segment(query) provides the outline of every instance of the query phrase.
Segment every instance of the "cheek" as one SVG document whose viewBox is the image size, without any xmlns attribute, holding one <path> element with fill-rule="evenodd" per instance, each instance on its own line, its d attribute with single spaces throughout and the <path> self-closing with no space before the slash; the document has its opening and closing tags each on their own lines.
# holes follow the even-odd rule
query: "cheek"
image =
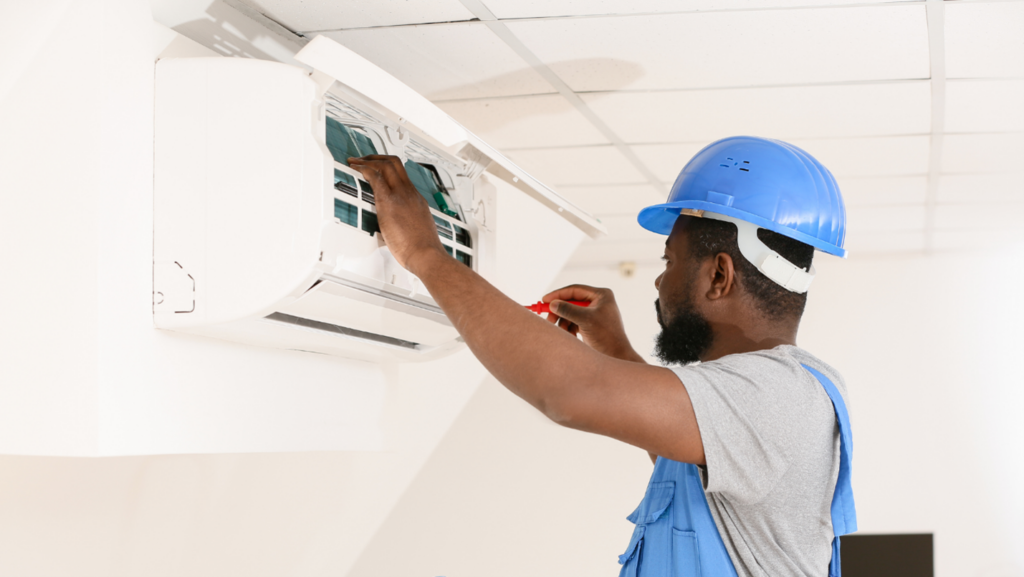
<svg viewBox="0 0 1024 577">
<path fill-rule="evenodd" d="M 678 300 L 678 284 L 677 280 L 667 273 L 663 273 L 659 278 L 659 282 L 657 284 L 659 299 L 666 304 L 670 304 L 674 301 Z"/>
<path fill-rule="evenodd" d="M 679 304 L 691 301 L 692 282 L 690 277 L 684 273 L 684 269 L 677 267 L 662 274 L 660 285 L 658 288 L 659 298 L 665 303 L 672 306 L 678 306 Z"/>
</svg>

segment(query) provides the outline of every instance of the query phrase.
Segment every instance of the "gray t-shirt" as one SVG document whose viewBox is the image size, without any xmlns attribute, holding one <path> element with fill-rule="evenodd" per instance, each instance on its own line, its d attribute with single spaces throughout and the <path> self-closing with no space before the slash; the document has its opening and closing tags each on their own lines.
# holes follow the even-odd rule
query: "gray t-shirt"
<svg viewBox="0 0 1024 577">
<path fill-rule="evenodd" d="M 693 405 L 704 448 L 707 468 L 701 467 L 709 508 L 739 576 L 827 576 L 833 536 L 830 508 L 839 468 L 839 432 L 832 403 L 822 386 L 801 364 L 807 364 L 830 378 L 846 400 L 847 396 L 844 379 L 832 368 L 798 347 L 785 345 L 768 350 L 732 355 L 697 365 L 673 368 L 686 388 Z"/>
</svg>

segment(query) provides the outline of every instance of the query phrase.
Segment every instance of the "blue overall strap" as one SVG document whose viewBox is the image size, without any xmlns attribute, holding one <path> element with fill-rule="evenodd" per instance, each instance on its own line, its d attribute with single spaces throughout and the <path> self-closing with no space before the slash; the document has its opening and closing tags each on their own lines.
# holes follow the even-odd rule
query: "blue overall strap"
<svg viewBox="0 0 1024 577">
<path fill-rule="evenodd" d="M 853 446 L 851 426 L 848 411 L 842 396 L 830 379 L 809 365 L 801 365 L 818 380 L 825 390 L 833 404 L 840 433 L 840 468 L 831 506 L 831 515 L 834 533 L 832 560 L 829 569 L 829 577 L 839 577 L 841 573 L 840 546 L 839 536 L 855 532 L 857 528 L 856 513 L 851 481 L 852 457 Z"/>
</svg>

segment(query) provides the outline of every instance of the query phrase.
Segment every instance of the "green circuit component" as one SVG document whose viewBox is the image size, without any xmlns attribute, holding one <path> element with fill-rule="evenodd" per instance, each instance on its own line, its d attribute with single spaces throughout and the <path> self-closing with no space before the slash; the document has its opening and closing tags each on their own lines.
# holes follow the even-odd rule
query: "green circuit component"
<svg viewBox="0 0 1024 577">
<path fill-rule="evenodd" d="M 358 214 L 359 209 L 355 206 L 346 202 L 336 198 L 334 201 L 334 216 L 339 219 L 342 223 L 355 227 L 357 226 Z"/>
<path fill-rule="evenodd" d="M 342 124 L 331 117 L 326 118 L 326 144 L 332 155 L 336 161 L 347 166 L 349 157 L 360 157 L 373 154 L 378 154 L 377 150 L 369 136 L 363 133 L 359 129 Z"/>
</svg>

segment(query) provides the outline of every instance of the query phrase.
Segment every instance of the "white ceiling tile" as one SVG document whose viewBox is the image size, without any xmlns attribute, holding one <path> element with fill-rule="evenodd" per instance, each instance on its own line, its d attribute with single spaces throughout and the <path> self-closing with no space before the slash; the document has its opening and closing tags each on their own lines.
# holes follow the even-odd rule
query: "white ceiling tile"
<svg viewBox="0 0 1024 577">
<path fill-rule="evenodd" d="M 861 7 L 607 17 L 508 22 L 510 29 L 543 61 L 576 91 L 618 90 L 627 87 L 635 89 L 667 89 L 789 84 L 888 79 L 925 78 L 929 76 L 928 45 L 924 5 L 920 4 Z"/>
<path fill-rule="evenodd" d="M 993 132 L 1024 131 L 1024 78 L 1014 80 L 951 80 L 946 83 L 946 110 L 945 131 L 950 132 Z"/>
<path fill-rule="evenodd" d="M 517 150 L 508 152 L 507 156 L 529 173 L 547 185 L 558 187 L 564 185 L 632 184 L 645 182 L 644 178 L 615 147 L 610 146 Z"/>
<path fill-rule="evenodd" d="M 631 148 L 639 158 L 655 175 L 662 182 L 674 182 L 679 173 L 689 160 L 709 142 L 695 143 L 658 144 L 644 145 L 632 145 Z"/>
<path fill-rule="evenodd" d="M 858 234 L 850 234 L 846 240 L 845 247 L 849 252 L 849 256 L 851 260 L 867 255 L 882 253 L 921 251 L 925 249 L 926 238 L 924 231 L 900 231 L 898 232 L 881 232 Z"/>
<path fill-rule="evenodd" d="M 890 137 L 801 140 L 795 139 L 790 142 L 808 152 L 828 168 L 836 178 L 862 176 L 881 176 L 918 175 L 928 173 L 929 136 L 894 136 Z"/>
<path fill-rule="evenodd" d="M 1020 173 L 990 174 L 971 174 L 941 175 L 938 182 L 937 199 L 939 203 L 958 202 L 981 202 L 1024 201 L 1024 172 Z"/>
<path fill-rule="evenodd" d="M 942 160 L 942 173 L 959 173 L 982 172 L 1003 173 L 1024 171 L 1024 133 L 1009 133 L 1007 134 L 954 134 L 945 136 Z"/>
<path fill-rule="evenodd" d="M 439 106 L 451 116 L 492 145 L 501 149 L 514 148 L 541 148 L 561 146 L 574 146 L 609 143 L 592 124 L 560 94 L 490 99 L 438 102 Z"/>
<path fill-rule="evenodd" d="M 1018 2 L 968 3 L 964 2 L 952 3 L 944 3 L 945 13 L 945 68 L 947 78 L 1011 77 L 1024 77 L 1024 3 Z"/>
<path fill-rule="evenodd" d="M 838 178 L 838 183 L 847 207 L 859 207 L 863 206 L 921 204 L 925 202 L 927 191 L 927 176 L 900 176 L 898 177 Z"/>
<path fill-rule="evenodd" d="M 551 93 L 553 88 L 485 26 L 477 23 L 353 30 L 324 33 L 329 37 L 346 46 L 404 82 L 425 96 L 433 100 L 489 97 L 528 94 Z"/>
<path fill-rule="evenodd" d="M 653 185 L 630 185 L 598 186 L 559 186 L 556 192 L 591 214 L 601 217 L 605 215 L 623 214 L 636 216 L 642 208 L 665 201 L 665 196 L 657 191 Z"/>
<path fill-rule="evenodd" d="M 1004 202 L 1002 203 L 986 203 L 982 208 L 973 203 L 953 204 L 941 204 L 935 207 L 935 229 L 983 229 L 987 230 L 1006 229 L 1024 229 L 1024 202 Z"/>
<path fill-rule="evenodd" d="M 941 250 L 969 250 L 973 249 L 990 251 L 997 248 L 1004 248 L 1008 246 L 1024 244 L 1024 228 L 1013 229 L 991 230 L 986 229 L 966 230 L 947 230 L 934 232 L 932 244 L 933 248 Z"/>
<path fill-rule="evenodd" d="M 656 262 L 664 253 L 665 242 L 666 236 L 651 234 L 651 240 L 628 242 L 611 242 L 599 240 L 595 241 L 591 240 L 583 241 L 568 262 L 568 266 L 585 266 L 613 264 L 625 261 L 642 262 Z"/>
<path fill-rule="evenodd" d="M 626 2 L 619 0 L 590 0 L 583 2 L 576 0 L 484 0 L 485 5 L 499 18 L 527 18 L 573 16 L 613 15 L 657 13 L 693 12 L 715 10 L 738 10 L 817 6 L 819 7 L 869 3 L 862 0 L 692 0 L 682 3 L 677 0 L 633 0 Z M 876 3 L 882 3 L 886 0 L 876 0 Z"/>
<path fill-rule="evenodd" d="M 847 211 L 847 225 L 849 235 L 862 235 L 871 233 L 925 230 L 926 207 L 922 204 L 907 206 L 866 207 L 849 207 Z"/>
<path fill-rule="evenodd" d="M 457 0 L 375 0 L 371 2 L 339 2 L 335 0 L 304 0 L 297 2 L 290 0 L 241 0 L 247 4 L 293 30 L 302 31 L 316 31 L 443 22 L 464 21 L 473 19 L 474 15 Z"/>
<path fill-rule="evenodd" d="M 582 95 L 583 100 L 625 141 L 638 143 L 708 141 L 731 135 L 746 134 L 780 138 L 848 137 L 927 133 L 930 129 L 930 86 L 928 80 L 896 83 L 680 91 L 591 93 Z"/>
</svg>

